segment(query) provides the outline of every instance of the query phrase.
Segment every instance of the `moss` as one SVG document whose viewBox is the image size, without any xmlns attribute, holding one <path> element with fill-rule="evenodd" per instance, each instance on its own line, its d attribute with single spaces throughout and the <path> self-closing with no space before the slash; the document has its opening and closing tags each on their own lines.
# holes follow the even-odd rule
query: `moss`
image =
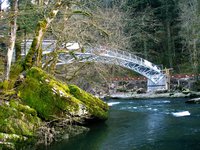
<svg viewBox="0 0 200 150">
<path fill-rule="evenodd" d="M 20 143 L 18 142 L 23 142 L 27 141 L 27 137 L 19 135 L 13 134 L 1 133 L 0 131 L 0 142 L 1 140 L 0 145 L 0 149 L 7 149 L 5 150 L 12 149 L 10 150 L 14 149 L 12 150 L 16 149 L 16 145 Z"/>
<path fill-rule="evenodd" d="M 85 104 L 89 110 L 91 114 L 95 117 L 103 120 L 108 118 L 108 105 L 98 98 L 86 92 L 78 87 L 74 85 L 69 85 L 70 93 L 75 97 Z"/>
<path fill-rule="evenodd" d="M 4 80 L 3 83 L 3 85 L 2 86 L 5 91 L 8 90 L 9 85 L 9 81 L 8 80 Z"/>
<path fill-rule="evenodd" d="M 0 57 L 0 76 L 2 76 L 3 78 L 4 72 L 4 66 L 5 64 L 4 65 L 5 61 L 4 59 L 6 59 L 1 56 Z"/>
<path fill-rule="evenodd" d="M 31 114 L 33 116 L 37 116 L 37 114 L 36 110 L 33 110 L 35 109 L 28 107 L 30 106 L 24 105 L 23 105 L 19 103 L 15 100 L 11 100 L 10 102 L 10 106 L 18 110 L 27 114 Z"/>
<path fill-rule="evenodd" d="M 45 31 L 47 26 L 47 20 L 42 20 L 44 21 L 39 21 L 38 24 L 37 28 L 38 26 L 37 31 L 39 31 L 41 29 Z"/>
<path fill-rule="evenodd" d="M 36 46 L 38 42 L 38 40 L 36 36 L 35 38 L 34 38 L 29 51 L 25 58 L 23 65 L 25 70 L 31 68 L 33 65 L 33 58 L 36 50 Z"/>
<path fill-rule="evenodd" d="M 22 41 L 20 38 L 17 38 L 15 45 L 16 53 L 15 59 L 18 61 L 21 60 L 22 56 L 21 58 L 22 49 L 21 45 Z"/>
<path fill-rule="evenodd" d="M 36 109 L 40 116 L 46 120 L 50 120 L 55 118 L 53 117 L 66 117 L 66 115 L 74 114 L 79 108 L 79 104 L 82 103 L 69 94 L 69 90 L 68 86 L 59 81 L 56 80 L 45 72 L 38 68 L 34 67 L 28 71 L 26 80 L 23 83 L 18 89 L 18 96 L 22 98 L 23 102 L 24 102 L 33 108 Z"/>
<path fill-rule="evenodd" d="M 3 88 L 6 90 L 8 90 L 13 89 L 14 85 L 20 74 L 21 73 L 22 73 L 24 69 L 22 63 L 23 62 L 19 62 L 15 63 L 15 64 L 11 66 L 10 77 L 9 81 L 5 81 L 7 80 L 3 81 L 8 83 L 4 83 L 7 84 L 3 86 L 7 86 Z"/>
<path fill-rule="evenodd" d="M 82 116 L 86 115 L 101 119 L 107 119 L 107 114 L 108 106 L 103 102 L 99 99 L 89 94 L 75 86 L 70 86 L 70 88 L 65 84 L 49 75 L 45 72 L 38 68 L 34 67 L 27 71 L 26 78 L 20 87 L 18 87 L 18 95 L 22 100 L 26 104 L 33 108 L 38 112 L 39 116 L 47 120 L 51 120 L 57 118 L 65 118 L 69 116 Z"/>
<path fill-rule="evenodd" d="M 12 89 L 10 90 L 6 90 L 2 91 L 2 94 L 6 96 L 12 96 L 17 93 L 16 92 L 16 91 Z"/>
<path fill-rule="evenodd" d="M 3 90 L 3 88 L 4 82 L 0 82 L 0 89 Z"/>
<path fill-rule="evenodd" d="M 37 67 L 41 67 L 42 65 L 42 51 L 43 51 L 41 47 L 41 45 L 40 45 L 37 51 L 37 56 L 36 65 Z"/>
<path fill-rule="evenodd" d="M 52 10 L 49 14 L 49 18 L 51 18 L 55 17 L 55 14 Z"/>
<path fill-rule="evenodd" d="M 29 78 L 33 78 L 37 80 L 45 83 L 50 84 L 50 86 L 54 86 L 52 87 L 56 86 L 58 88 L 59 86 L 62 91 L 62 88 L 64 92 L 65 91 L 68 93 L 70 91 L 67 85 L 60 81 L 56 79 L 52 76 L 46 73 L 46 72 L 39 68 L 35 67 L 31 68 L 27 73 L 27 75 Z"/>
<path fill-rule="evenodd" d="M 0 124 L 1 124 L 0 128 L 0 132 L 6 133 L 9 134 L 14 134 L 26 136 L 34 136 L 35 131 L 36 129 L 41 123 L 40 119 L 37 116 L 36 111 L 31 108 L 29 108 L 29 106 L 22 105 L 15 101 L 11 101 L 10 103 L 5 103 L 0 106 Z"/>
<path fill-rule="evenodd" d="M 53 74 L 55 74 L 56 65 L 58 60 L 58 54 L 57 53 L 53 53 L 53 59 L 49 69 L 50 69 L 50 73 Z"/>
<path fill-rule="evenodd" d="M 32 67 L 33 65 L 33 60 L 36 54 L 37 54 L 37 63 L 41 61 L 42 53 L 41 45 L 42 43 L 43 36 L 46 31 L 47 25 L 47 21 L 45 20 L 41 21 L 39 21 L 37 25 L 35 33 L 36 33 L 36 36 L 34 38 L 29 51 L 27 55 L 23 64 L 25 69 L 27 70 L 28 69 Z M 38 40 L 38 36 L 40 36 L 40 35 L 41 34 L 42 34 L 41 37 L 42 36 L 40 40 Z M 40 31 L 41 29 L 43 33 L 42 33 L 40 33 Z M 39 47 L 36 46 L 39 45 Z M 38 65 L 40 65 L 39 63 Z"/>
</svg>

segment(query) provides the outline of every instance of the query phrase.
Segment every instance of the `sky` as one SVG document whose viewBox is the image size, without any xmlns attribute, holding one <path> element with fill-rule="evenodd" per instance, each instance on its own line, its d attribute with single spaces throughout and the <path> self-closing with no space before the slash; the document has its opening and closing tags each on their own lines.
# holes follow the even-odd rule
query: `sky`
<svg viewBox="0 0 200 150">
<path fill-rule="evenodd" d="M 8 7 L 8 3 L 6 2 L 9 0 L 0 0 L 3 1 L 2 5 L 2 9 L 4 9 Z"/>
</svg>

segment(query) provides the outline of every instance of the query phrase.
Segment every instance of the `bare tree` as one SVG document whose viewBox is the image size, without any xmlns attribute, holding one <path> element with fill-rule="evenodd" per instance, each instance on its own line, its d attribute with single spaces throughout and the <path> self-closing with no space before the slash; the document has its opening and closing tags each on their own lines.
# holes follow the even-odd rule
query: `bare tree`
<svg viewBox="0 0 200 150">
<path fill-rule="evenodd" d="M 66 42 L 71 42 L 73 41 L 81 43 L 83 47 L 88 46 L 93 47 L 101 45 L 105 46 L 109 48 L 114 48 L 126 50 L 128 46 L 128 44 L 130 37 L 124 35 L 124 29 L 125 24 L 124 23 L 125 14 L 118 9 L 118 8 L 114 6 L 110 8 L 104 8 L 100 7 L 93 3 L 93 6 L 96 6 L 95 10 L 87 12 L 87 7 L 81 6 L 80 10 L 82 10 L 82 15 L 74 15 L 71 17 L 66 19 L 66 16 L 70 15 L 72 12 L 68 11 L 67 13 L 63 10 L 62 10 L 58 20 L 57 20 L 51 24 L 51 28 L 49 32 L 54 34 L 53 35 L 57 40 L 59 45 Z M 104 83 L 108 83 L 108 79 L 112 77 L 111 76 L 112 65 L 107 65 L 99 63 L 93 64 L 95 63 L 87 63 L 83 64 L 75 62 L 75 64 L 67 65 L 61 67 L 57 67 L 56 74 L 59 77 L 68 82 L 71 82 L 77 84 L 83 88 L 88 90 L 86 85 L 90 86 L 94 88 L 101 89 L 97 87 L 100 86 Z M 62 20 L 60 17 L 63 17 Z M 51 61 L 53 62 L 53 58 Z M 108 85 L 105 86 L 108 87 Z"/>
<path fill-rule="evenodd" d="M 9 80 L 9 77 L 11 65 L 12 58 L 15 44 L 16 37 L 17 25 L 17 21 L 18 5 L 18 0 L 14 0 L 11 10 L 12 10 L 11 12 L 11 16 L 13 16 L 12 20 L 10 22 L 10 29 L 11 27 L 9 42 L 7 53 L 7 63 L 5 76 L 5 80 Z"/>
</svg>

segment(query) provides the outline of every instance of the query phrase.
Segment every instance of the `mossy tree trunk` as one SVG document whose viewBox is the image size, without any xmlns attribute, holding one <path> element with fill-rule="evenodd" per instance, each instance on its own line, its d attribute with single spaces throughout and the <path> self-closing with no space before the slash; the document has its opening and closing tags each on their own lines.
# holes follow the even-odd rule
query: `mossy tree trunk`
<svg viewBox="0 0 200 150">
<path fill-rule="evenodd" d="M 16 53 L 15 58 L 16 62 L 17 61 L 21 60 L 21 56 L 22 50 L 21 45 L 23 41 L 22 38 L 23 37 L 22 34 L 21 29 L 19 24 L 18 23 L 18 27 L 16 35 L 15 50 Z"/>
<path fill-rule="evenodd" d="M 21 59 L 21 49 L 22 51 L 21 46 L 22 40 L 20 39 L 18 40 L 16 40 L 15 47 L 16 51 L 15 60 L 17 61 Z"/>
<path fill-rule="evenodd" d="M 52 74 L 55 74 L 56 65 L 58 60 L 58 57 L 59 53 L 58 53 L 54 51 L 52 53 L 48 54 L 49 55 L 45 57 L 47 57 L 47 61 L 46 59 L 44 65 L 42 69 L 47 70 L 45 69 L 50 70 L 48 71 Z M 48 67 L 49 65 L 49 69 Z"/>
<path fill-rule="evenodd" d="M 24 65 L 24 69 L 27 69 L 33 66 L 34 62 L 34 59 L 36 59 L 36 66 L 41 67 L 42 49 L 42 41 L 47 30 L 49 26 L 56 16 L 58 12 L 62 5 L 62 1 L 61 0 L 57 0 L 57 1 L 54 6 L 54 7 L 48 15 L 43 21 L 39 21 L 36 29 L 35 34 L 36 35 L 33 40 L 31 47 L 25 59 Z"/>
</svg>

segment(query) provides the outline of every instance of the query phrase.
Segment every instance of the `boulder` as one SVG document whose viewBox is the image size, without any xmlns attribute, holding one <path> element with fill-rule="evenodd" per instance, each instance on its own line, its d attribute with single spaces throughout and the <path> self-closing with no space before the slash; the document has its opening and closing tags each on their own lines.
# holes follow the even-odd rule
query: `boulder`
<svg viewBox="0 0 200 150">
<path fill-rule="evenodd" d="M 76 98 L 82 102 L 87 109 L 90 114 L 91 118 L 91 119 L 100 120 L 106 120 L 108 116 L 108 105 L 98 98 L 86 92 L 75 85 L 69 85 L 70 93 Z"/>
<path fill-rule="evenodd" d="M 15 100 L 11 100 L 10 102 L 3 102 L 0 106 L 0 147 L 7 147 L 12 148 L 16 147 L 16 144 L 20 142 L 24 142 L 28 140 L 28 137 L 33 137 L 36 135 L 36 131 L 37 129 L 41 124 L 41 119 L 37 116 L 37 112 L 33 109 L 26 105 L 23 105 L 19 103 L 19 102 Z"/>
<path fill-rule="evenodd" d="M 146 93 L 145 89 L 141 88 L 137 89 L 136 92 L 137 94 L 141 94 Z"/>
<path fill-rule="evenodd" d="M 79 118 L 79 122 L 81 120 L 93 119 L 98 120 L 103 120 L 107 119 L 108 115 L 108 105 L 101 100 L 82 90 L 73 84 L 68 87 L 68 85 L 56 79 L 39 68 L 34 67 L 27 71 L 25 80 L 21 84 L 18 89 L 18 95 L 22 100 L 23 102 L 36 110 L 41 118 L 45 120 L 52 120 L 56 118 L 65 118 L 69 119 L 74 117 Z"/>
</svg>

